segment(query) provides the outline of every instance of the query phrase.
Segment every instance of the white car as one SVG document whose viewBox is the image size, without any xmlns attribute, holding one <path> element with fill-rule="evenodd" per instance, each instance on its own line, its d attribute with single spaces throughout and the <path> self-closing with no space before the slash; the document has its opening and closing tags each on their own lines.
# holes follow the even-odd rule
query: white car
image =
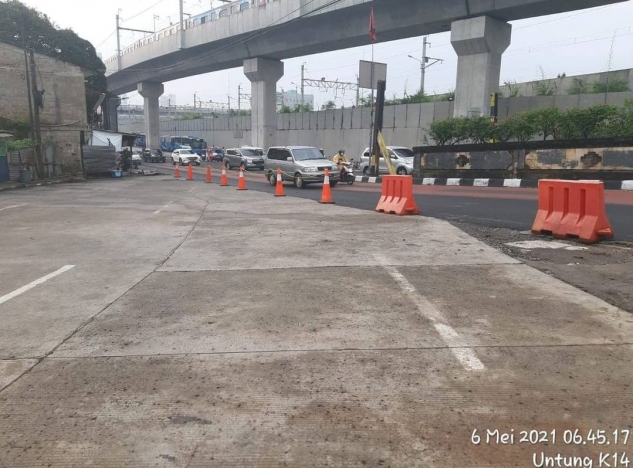
<svg viewBox="0 0 633 468">
<path fill-rule="evenodd" d="M 406 147 L 392 146 L 388 146 L 391 161 L 394 165 L 398 175 L 407 175 L 413 173 L 413 168 L 414 154 L 412 150 Z M 360 169 L 365 176 L 369 175 L 370 169 L 370 159 L 369 148 L 366 148 L 361 157 Z M 380 157 L 379 165 L 380 165 L 380 174 L 388 174 L 389 171 L 384 158 Z"/>
<path fill-rule="evenodd" d="M 199 166 L 202 162 L 200 157 L 192 151 L 185 149 L 178 149 L 173 151 L 171 156 L 173 165 L 179 164 L 181 165 L 189 165 L 189 163 Z"/>
</svg>

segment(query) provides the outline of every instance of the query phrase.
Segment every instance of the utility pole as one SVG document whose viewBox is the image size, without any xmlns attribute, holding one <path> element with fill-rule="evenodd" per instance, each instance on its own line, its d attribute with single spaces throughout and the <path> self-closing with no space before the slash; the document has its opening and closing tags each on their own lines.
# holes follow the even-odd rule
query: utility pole
<svg viewBox="0 0 633 468">
<path fill-rule="evenodd" d="M 36 71 L 34 53 L 33 49 L 29 49 L 30 61 L 30 67 L 31 91 L 33 103 L 33 110 L 34 130 L 36 143 L 35 147 L 36 163 L 36 167 L 39 179 L 44 178 L 44 165 L 42 157 L 41 138 L 41 132 L 39 114 L 39 102 L 41 102 L 42 97 L 37 88 Z"/>
<path fill-rule="evenodd" d="M 118 12 L 117 11 L 116 20 L 116 25 L 117 47 L 117 63 L 118 71 L 122 70 L 121 69 L 121 56 L 120 35 L 120 17 Z"/>
<path fill-rule="evenodd" d="M 194 98 L 193 109 L 195 113 L 196 107 L 196 93 L 194 93 Z"/>
<path fill-rule="evenodd" d="M 185 0 L 179 0 L 179 5 L 180 27 L 180 49 L 184 49 L 184 12 L 183 7 L 184 9 L 183 2 Z"/>
<path fill-rule="evenodd" d="M 241 85 L 238 85 L 238 114 L 241 110 Z"/>
<path fill-rule="evenodd" d="M 420 91 L 421 95 L 425 95 L 425 81 L 426 69 L 439 62 L 443 62 L 443 60 L 441 59 L 429 57 L 427 55 L 427 47 L 431 46 L 427 39 L 425 35 L 423 43 L 423 49 L 422 60 L 419 59 L 410 55 L 408 57 L 420 62 L 421 77 L 420 82 Z"/>
<path fill-rule="evenodd" d="M 427 46 L 428 42 L 427 40 L 427 36 L 424 36 L 423 41 L 423 52 L 421 66 L 421 75 L 420 90 L 422 95 L 424 95 L 425 91 L 425 74 L 427 58 Z"/>
<path fill-rule="evenodd" d="M 304 94 L 305 86 L 304 88 L 305 72 L 305 63 L 302 63 L 301 68 L 301 104 L 303 108 L 304 102 L 304 98 L 305 92 Z"/>
<path fill-rule="evenodd" d="M 23 39 L 24 52 L 25 68 L 25 73 L 27 88 L 27 92 L 29 109 L 29 113 L 30 131 L 31 139 L 35 140 L 35 129 L 33 112 L 33 108 L 31 87 L 31 83 L 29 69 L 28 57 L 28 53 L 25 39 Z"/>
<path fill-rule="evenodd" d="M 356 97 L 356 107 L 358 107 L 360 102 L 360 79 L 358 75 L 356 75 L 357 80 Z"/>
</svg>

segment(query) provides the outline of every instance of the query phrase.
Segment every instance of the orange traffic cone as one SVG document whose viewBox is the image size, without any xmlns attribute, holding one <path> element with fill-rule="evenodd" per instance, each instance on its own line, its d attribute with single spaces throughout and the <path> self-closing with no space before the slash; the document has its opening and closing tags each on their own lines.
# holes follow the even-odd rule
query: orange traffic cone
<svg viewBox="0 0 633 468">
<path fill-rule="evenodd" d="M 178 165 L 177 164 L 175 170 L 174 174 L 174 178 L 175 178 L 179 179 L 181 176 L 180 169 Z"/>
<path fill-rule="evenodd" d="M 189 181 L 193 181 L 193 168 L 191 163 L 189 163 L 188 168 L 187 179 L 185 180 Z"/>
<path fill-rule="evenodd" d="M 322 196 L 321 201 L 318 203 L 325 204 L 334 204 L 334 201 L 332 200 L 331 189 L 329 178 L 329 171 L 326 167 L 325 172 L 323 185 Z"/>
<path fill-rule="evenodd" d="M 228 186 L 228 179 L 225 166 L 223 166 L 222 169 L 221 177 L 221 181 L 220 186 Z"/>
<path fill-rule="evenodd" d="M 243 167 L 240 167 L 239 174 L 238 182 L 238 186 L 237 190 L 247 190 L 244 177 Z"/>
<path fill-rule="evenodd" d="M 275 197 L 282 197 L 286 196 L 284 191 L 282 178 L 281 169 L 278 168 L 277 173 L 277 180 L 276 184 Z"/>
<path fill-rule="evenodd" d="M 210 183 L 212 182 L 211 167 L 210 165 L 207 165 L 206 179 L 206 183 Z"/>
</svg>

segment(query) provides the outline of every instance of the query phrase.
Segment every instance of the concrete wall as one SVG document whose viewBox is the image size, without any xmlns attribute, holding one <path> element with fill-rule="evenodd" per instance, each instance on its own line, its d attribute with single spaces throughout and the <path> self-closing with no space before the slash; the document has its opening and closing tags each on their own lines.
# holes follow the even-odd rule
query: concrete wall
<svg viewBox="0 0 633 468">
<path fill-rule="evenodd" d="M 531 97 L 535 95 L 535 86 L 539 83 L 548 85 L 553 90 L 555 95 L 567 95 L 569 90 L 574 83 L 574 79 L 578 79 L 587 84 L 589 88 L 595 82 L 606 84 L 607 80 L 618 80 L 623 81 L 629 84 L 629 90 L 633 92 L 633 69 L 625 69 L 623 70 L 615 70 L 608 73 L 605 72 L 574 76 L 568 76 L 564 78 L 555 78 L 511 85 L 511 88 L 517 90 L 519 96 Z M 499 90 L 505 96 L 511 96 L 511 91 L 510 86 L 502 85 Z"/>
<path fill-rule="evenodd" d="M 46 148 L 45 157 L 48 162 L 57 164 L 64 175 L 81 172 L 80 149 L 80 131 L 88 129 L 86 121 L 87 117 L 85 94 L 84 76 L 79 67 L 39 54 L 35 54 L 35 60 L 38 70 L 37 77 L 39 89 L 44 89 L 44 108 L 40 114 L 42 140 Z M 22 49 L 3 43 L 0 48 L 0 85 L 0 116 L 16 120 L 29 121 L 29 113 L 27 87 L 24 77 L 25 73 L 24 55 Z"/>
<path fill-rule="evenodd" d="M 340 148 L 345 149 L 349 157 L 358 158 L 364 149 L 369 146 L 371 122 L 369 108 L 357 108 L 353 109 L 340 109 L 299 114 L 278 114 L 277 145 L 306 145 L 324 148 L 327 155 L 334 155 Z M 446 119 L 453 114 L 452 102 L 438 102 L 385 107 L 384 120 L 384 134 L 388 145 L 412 147 L 422 145 L 426 130 L 433 121 Z M 187 121 L 161 121 L 161 136 L 188 135 L 202 137 L 208 143 L 228 148 L 237 146 L 250 145 L 250 117 L 203 119 Z M 500 100 L 499 113 L 501 119 L 524 111 L 556 105 L 563 108 L 586 107 L 604 102 L 605 95 L 527 97 Z M 633 98 L 633 93 L 615 93 L 608 96 L 607 103 L 620 105 L 627 99 Z M 120 131 L 141 133 L 145 130 L 142 122 L 120 125 Z"/>
</svg>

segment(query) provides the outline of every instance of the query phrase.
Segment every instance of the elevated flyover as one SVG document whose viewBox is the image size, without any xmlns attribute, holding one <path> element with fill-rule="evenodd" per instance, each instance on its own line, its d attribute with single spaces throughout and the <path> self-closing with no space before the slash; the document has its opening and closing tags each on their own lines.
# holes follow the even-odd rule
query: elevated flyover
<svg viewBox="0 0 633 468">
<path fill-rule="evenodd" d="M 185 22 L 147 37 L 124 49 L 120 55 L 107 60 L 108 87 L 112 93 L 120 94 L 139 89 L 140 83 L 153 82 L 143 89 L 147 110 L 150 101 L 158 99 L 164 82 L 210 72 L 244 66 L 247 75 L 257 89 L 253 93 L 253 114 L 254 144 L 265 147 L 274 142 L 274 122 L 267 126 L 275 111 L 275 83 L 284 74 L 281 60 L 369 44 L 368 23 L 370 7 L 374 8 L 378 38 L 382 42 L 448 31 L 452 32 L 452 42 L 459 57 L 455 115 L 487 114 L 488 110 L 488 94 L 498 89 L 501 55 L 510 43 L 511 31 L 510 21 L 617 3 L 625 0 L 328 0 L 241 0 L 236 6 L 247 4 L 247 9 L 191 27 Z M 150 139 L 158 138 L 148 120 L 159 118 L 149 111 L 147 122 Z"/>
</svg>

